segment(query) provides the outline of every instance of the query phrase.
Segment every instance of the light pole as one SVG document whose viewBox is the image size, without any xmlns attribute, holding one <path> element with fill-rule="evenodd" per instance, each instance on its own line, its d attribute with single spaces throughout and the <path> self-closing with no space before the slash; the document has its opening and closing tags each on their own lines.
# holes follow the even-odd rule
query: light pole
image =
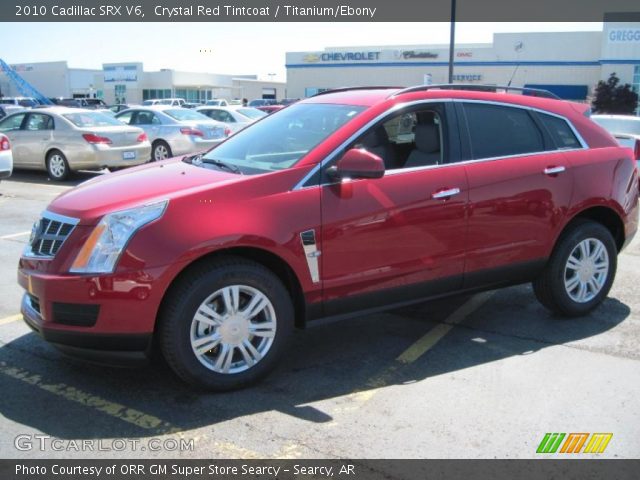
<svg viewBox="0 0 640 480">
<path fill-rule="evenodd" d="M 450 29 L 450 41 L 449 64 L 448 83 L 453 84 L 454 59 L 455 39 L 455 27 L 456 5 L 456 0 L 451 0 L 451 6 Z"/>
</svg>

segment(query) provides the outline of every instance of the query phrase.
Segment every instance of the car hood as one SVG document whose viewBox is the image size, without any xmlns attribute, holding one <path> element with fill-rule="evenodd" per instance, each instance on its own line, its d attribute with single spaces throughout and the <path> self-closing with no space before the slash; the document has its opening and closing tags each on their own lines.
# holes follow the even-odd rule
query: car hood
<svg viewBox="0 0 640 480">
<path fill-rule="evenodd" d="M 80 219 L 81 224 L 89 225 L 97 223 L 101 217 L 108 213 L 185 195 L 191 191 L 241 181 L 245 177 L 232 173 L 201 168 L 185 163 L 177 159 L 171 159 L 166 161 L 148 164 L 142 166 L 100 176 L 83 183 L 59 196 L 49 205 L 48 210 L 63 215 Z"/>
</svg>

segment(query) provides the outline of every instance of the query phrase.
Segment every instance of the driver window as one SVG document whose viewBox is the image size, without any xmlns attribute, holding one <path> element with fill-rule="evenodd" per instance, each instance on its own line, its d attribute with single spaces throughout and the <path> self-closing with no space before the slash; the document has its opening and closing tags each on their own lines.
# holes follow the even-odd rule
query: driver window
<svg viewBox="0 0 640 480">
<path fill-rule="evenodd" d="M 370 152 L 381 157 L 387 170 L 392 170 L 421 167 L 441 164 L 445 162 L 445 153 L 443 147 L 443 122 L 437 106 L 430 106 L 429 109 L 407 111 L 398 114 L 373 127 L 358 139 L 353 146 L 357 148 L 364 148 Z"/>
</svg>

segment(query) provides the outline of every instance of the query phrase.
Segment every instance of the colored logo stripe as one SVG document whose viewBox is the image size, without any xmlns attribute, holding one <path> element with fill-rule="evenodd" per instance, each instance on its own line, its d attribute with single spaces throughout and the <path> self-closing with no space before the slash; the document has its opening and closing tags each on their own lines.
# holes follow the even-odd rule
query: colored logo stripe
<svg viewBox="0 0 640 480">
<path fill-rule="evenodd" d="M 594 433 L 591 438 L 585 449 L 584 453 L 603 453 L 611 439 L 613 435 L 612 433 Z"/>
<path fill-rule="evenodd" d="M 546 433 L 536 452 L 539 453 L 556 453 L 557 449 L 564 438 L 566 433 Z"/>
<path fill-rule="evenodd" d="M 570 433 L 567 438 L 562 447 L 559 453 L 580 453 L 583 446 L 589 436 L 589 433 Z"/>
<path fill-rule="evenodd" d="M 604 452 L 613 435 L 612 433 L 569 433 L 568 435 L 564 433 L 546 433 L 538 447 L 535 453 L 549 454 L 553 454 L 557 452 L 560 445 L 565 437 L 567 437 L 558 453 L 563 453 L 574 454 L 581 453 L 599 454 Z M 587 441 L 584 451 L 581 450 Z"/>
</svg>

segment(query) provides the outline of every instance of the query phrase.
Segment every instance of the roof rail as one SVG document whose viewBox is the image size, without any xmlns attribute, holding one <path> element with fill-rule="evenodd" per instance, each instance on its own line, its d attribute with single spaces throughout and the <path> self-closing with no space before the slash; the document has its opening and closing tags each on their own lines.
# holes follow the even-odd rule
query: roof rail
<svg viewBox="0 0 640 480">
<path fill-rule="evenodd" d="M 332 89 L 327 90 L 317 93 L 311 97 L 319 96 L 327 94 L 336 93 L 347 91 L 358 90 L 362 90 L 385 89 L 403 89 L 406 87 L 400 86 L 391 86 L 385 85 L 387 86 L 363 86 L 343 87 Z"/>
<path fill-rule="evenodd" d="M 503 89 L 506 94 L 510 91 L 516 91 L 520 92 L 524 95 L 556 99 L 561 100 L 557 95 L 547 90 L 534 88 L 496 85 L 459 84 L 436 84 L 432 85 L 422 85 L 405 88 L 397 92 L 395 92 L 389 97 L 393 97 L 401 94 L 429 90 L 461 90 L 480 91 L 495 92 Z"/>
</svg>

